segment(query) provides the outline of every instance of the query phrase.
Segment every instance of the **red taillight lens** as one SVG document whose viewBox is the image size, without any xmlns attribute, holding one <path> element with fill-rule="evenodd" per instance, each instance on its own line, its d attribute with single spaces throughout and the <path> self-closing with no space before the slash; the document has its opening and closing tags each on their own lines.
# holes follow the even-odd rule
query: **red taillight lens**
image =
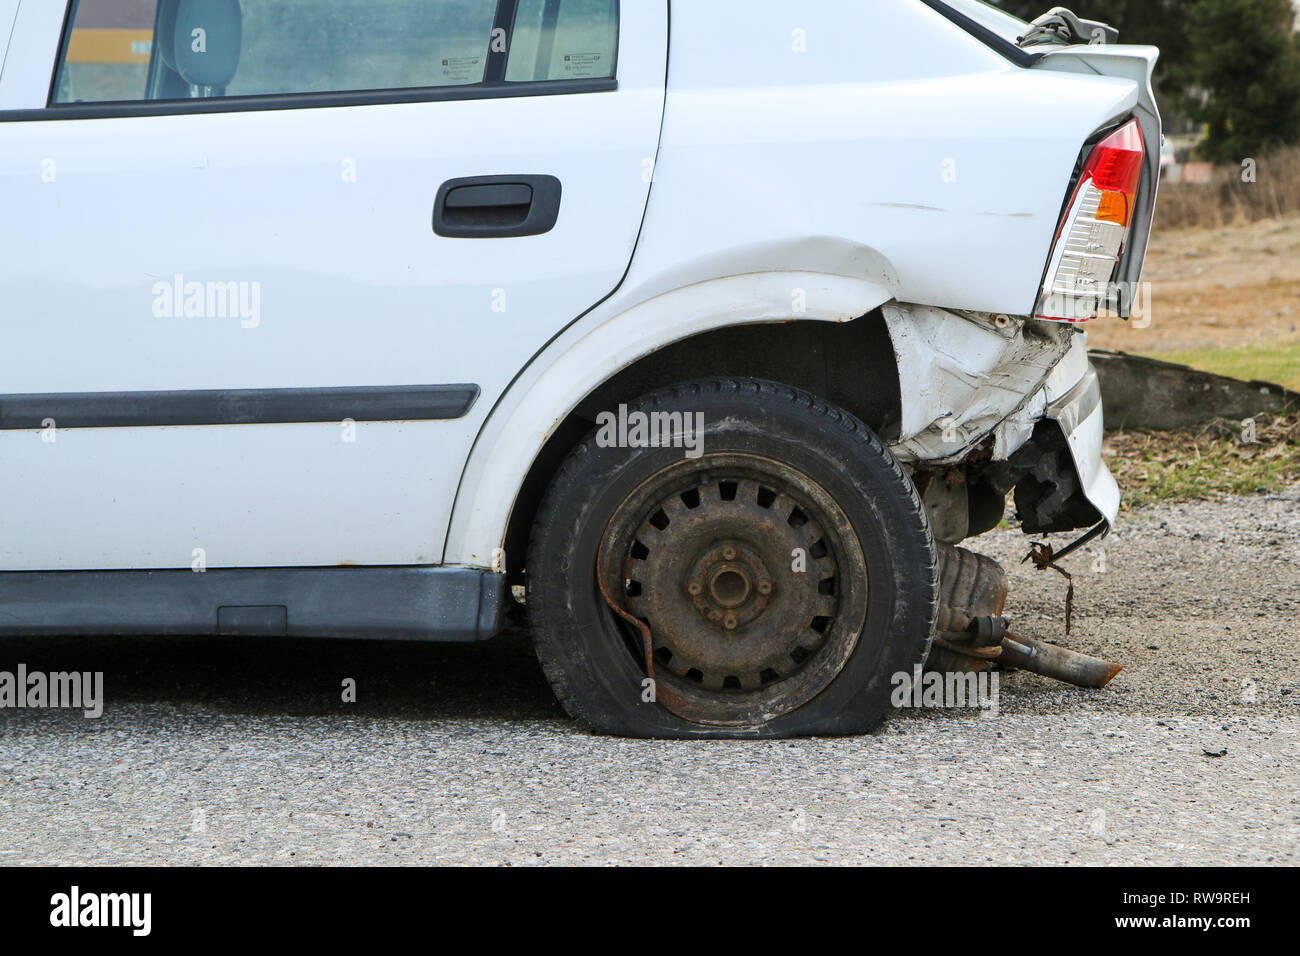
<svg viewBox="0 0 1300 956">
<path fill-rule="evenodd" d="M 1128 226 L 1134 206 L 1144 160 L 1144 149 L 1138 122 L 1133 121 L 1110 136 L 1094 149 L 1084 169 L 1084 177 L 1091 177 L 1093 184 L 1103 193 L 1096 219 Z"/>
<path fill-rule="evenodd" d="M 1084 176 L 1090 175 L 1097 187 L 1104 191 L 1117 191 L 1131 196 L 1136 194 L 1140 180 L 1145 151 L 1138 123 L 1135 119 L 1108 137 L 1095 147 L 1085 166 Z"/>
<path fill-rule="evenodd" d="M 1058 232 L 1035 315 L 1044 319 L 1082 321 L 1095 315 L 1105 295 L 1128 236 L 1128 230 L 1136 204 L 1145 157 L 1145 148 L 1138 122 L 1133 120 L 1098 144 L 1089 155 Z"/>
</svg>

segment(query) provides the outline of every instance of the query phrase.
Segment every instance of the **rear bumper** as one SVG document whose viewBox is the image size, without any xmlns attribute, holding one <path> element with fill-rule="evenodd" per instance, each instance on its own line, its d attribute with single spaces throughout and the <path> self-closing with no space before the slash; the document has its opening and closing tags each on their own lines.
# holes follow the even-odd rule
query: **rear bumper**
<svg viewBox="0 0 1300 956">
<path fill-rule="evenodd" d="M 1083 494 L 1101 515 L 1109 527 L 1114 525 L 1118 514 L 1121 498 L 1118 486 L 1102 457 L 1103 433 L 1103 410 L 1098 376 L 1089 363 L 1083 377 L 1068 392 L 1049 404 L 1045 417 L 1057 423 L 1065 437 Z"/>
<path fill-rule="evenodd" d="M 1017 516 L 1025 534 L 1042 534 L 1096 528 L 1107 532 L 1116 520 L 1120 502 L 1119 490 L 1102 457 L 1103 413 L 1098 377 L 1089 362 L 1085 335 L 1075 332 L 1063 356 L 1019 414 L 1007 420 L 1005 441 L 995 443 L 993 458 L 968 465 L 969 494 L 985 503 L 979 510 L 986 518 L 999 516 L 1004 497 L 1014 491 Z M 983 528 L 985 523 L 973 522 L 972 529 Z"/>
</svg>

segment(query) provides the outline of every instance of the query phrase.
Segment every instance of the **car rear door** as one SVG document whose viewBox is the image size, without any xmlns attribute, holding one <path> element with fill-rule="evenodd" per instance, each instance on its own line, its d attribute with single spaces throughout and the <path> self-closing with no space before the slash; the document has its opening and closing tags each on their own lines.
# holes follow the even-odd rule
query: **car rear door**
<svg viewBox="0 0 1300 956">
<path fill-rule="evenodd" d="M 43 64 L 0 74 L 0 283 L 4 290 L 0 360 L 0 570 L 438 564 L 462 464 L 481 423 L 504 387 L 546 341 L 616 288 L 628 266 L 645 208 L 662 115 L 667 41 L 667 0 L 169 0 L 78 0 L 66 13 L 41 0 L 22 0 L 13 43 L 58 53 Z"/>
</svg>

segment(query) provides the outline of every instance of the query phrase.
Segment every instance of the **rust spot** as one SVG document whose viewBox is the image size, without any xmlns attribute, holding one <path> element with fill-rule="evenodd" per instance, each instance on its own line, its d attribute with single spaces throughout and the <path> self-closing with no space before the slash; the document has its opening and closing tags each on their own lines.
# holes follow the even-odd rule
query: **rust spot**
<svg viewBox="0 0 1300 956">
<path fill-rule="evenodd" d="M 1067 636 L 1071 633 L 1074 590 L 1072 575 L 1054 561 L 1054 551 L 1050 543 L 1032 542 L 1031 550 L 1021 562 L 1031 561 L 1038 570 L 1053 569 L 1067 579 L 1067 589 L 1065 605 L 1065 632 Z"/>
</svg>

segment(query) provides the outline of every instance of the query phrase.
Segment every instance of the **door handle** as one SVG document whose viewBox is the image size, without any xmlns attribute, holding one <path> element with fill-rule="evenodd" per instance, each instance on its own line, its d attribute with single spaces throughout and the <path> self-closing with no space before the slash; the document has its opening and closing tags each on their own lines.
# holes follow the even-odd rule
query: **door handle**
<svg viewBox="0 0 1300 956">
<path fill-rule="evenodd" d="M 508 175 L 459 178 L 444 183 L 438 191 L 433 214 L 433 230 L 437 235 L 450 238 L 497 238 L 541 235 L 551 230 L 558 220 L 562 191 L 560 180 L 550 175 Z"/>
</svg>

